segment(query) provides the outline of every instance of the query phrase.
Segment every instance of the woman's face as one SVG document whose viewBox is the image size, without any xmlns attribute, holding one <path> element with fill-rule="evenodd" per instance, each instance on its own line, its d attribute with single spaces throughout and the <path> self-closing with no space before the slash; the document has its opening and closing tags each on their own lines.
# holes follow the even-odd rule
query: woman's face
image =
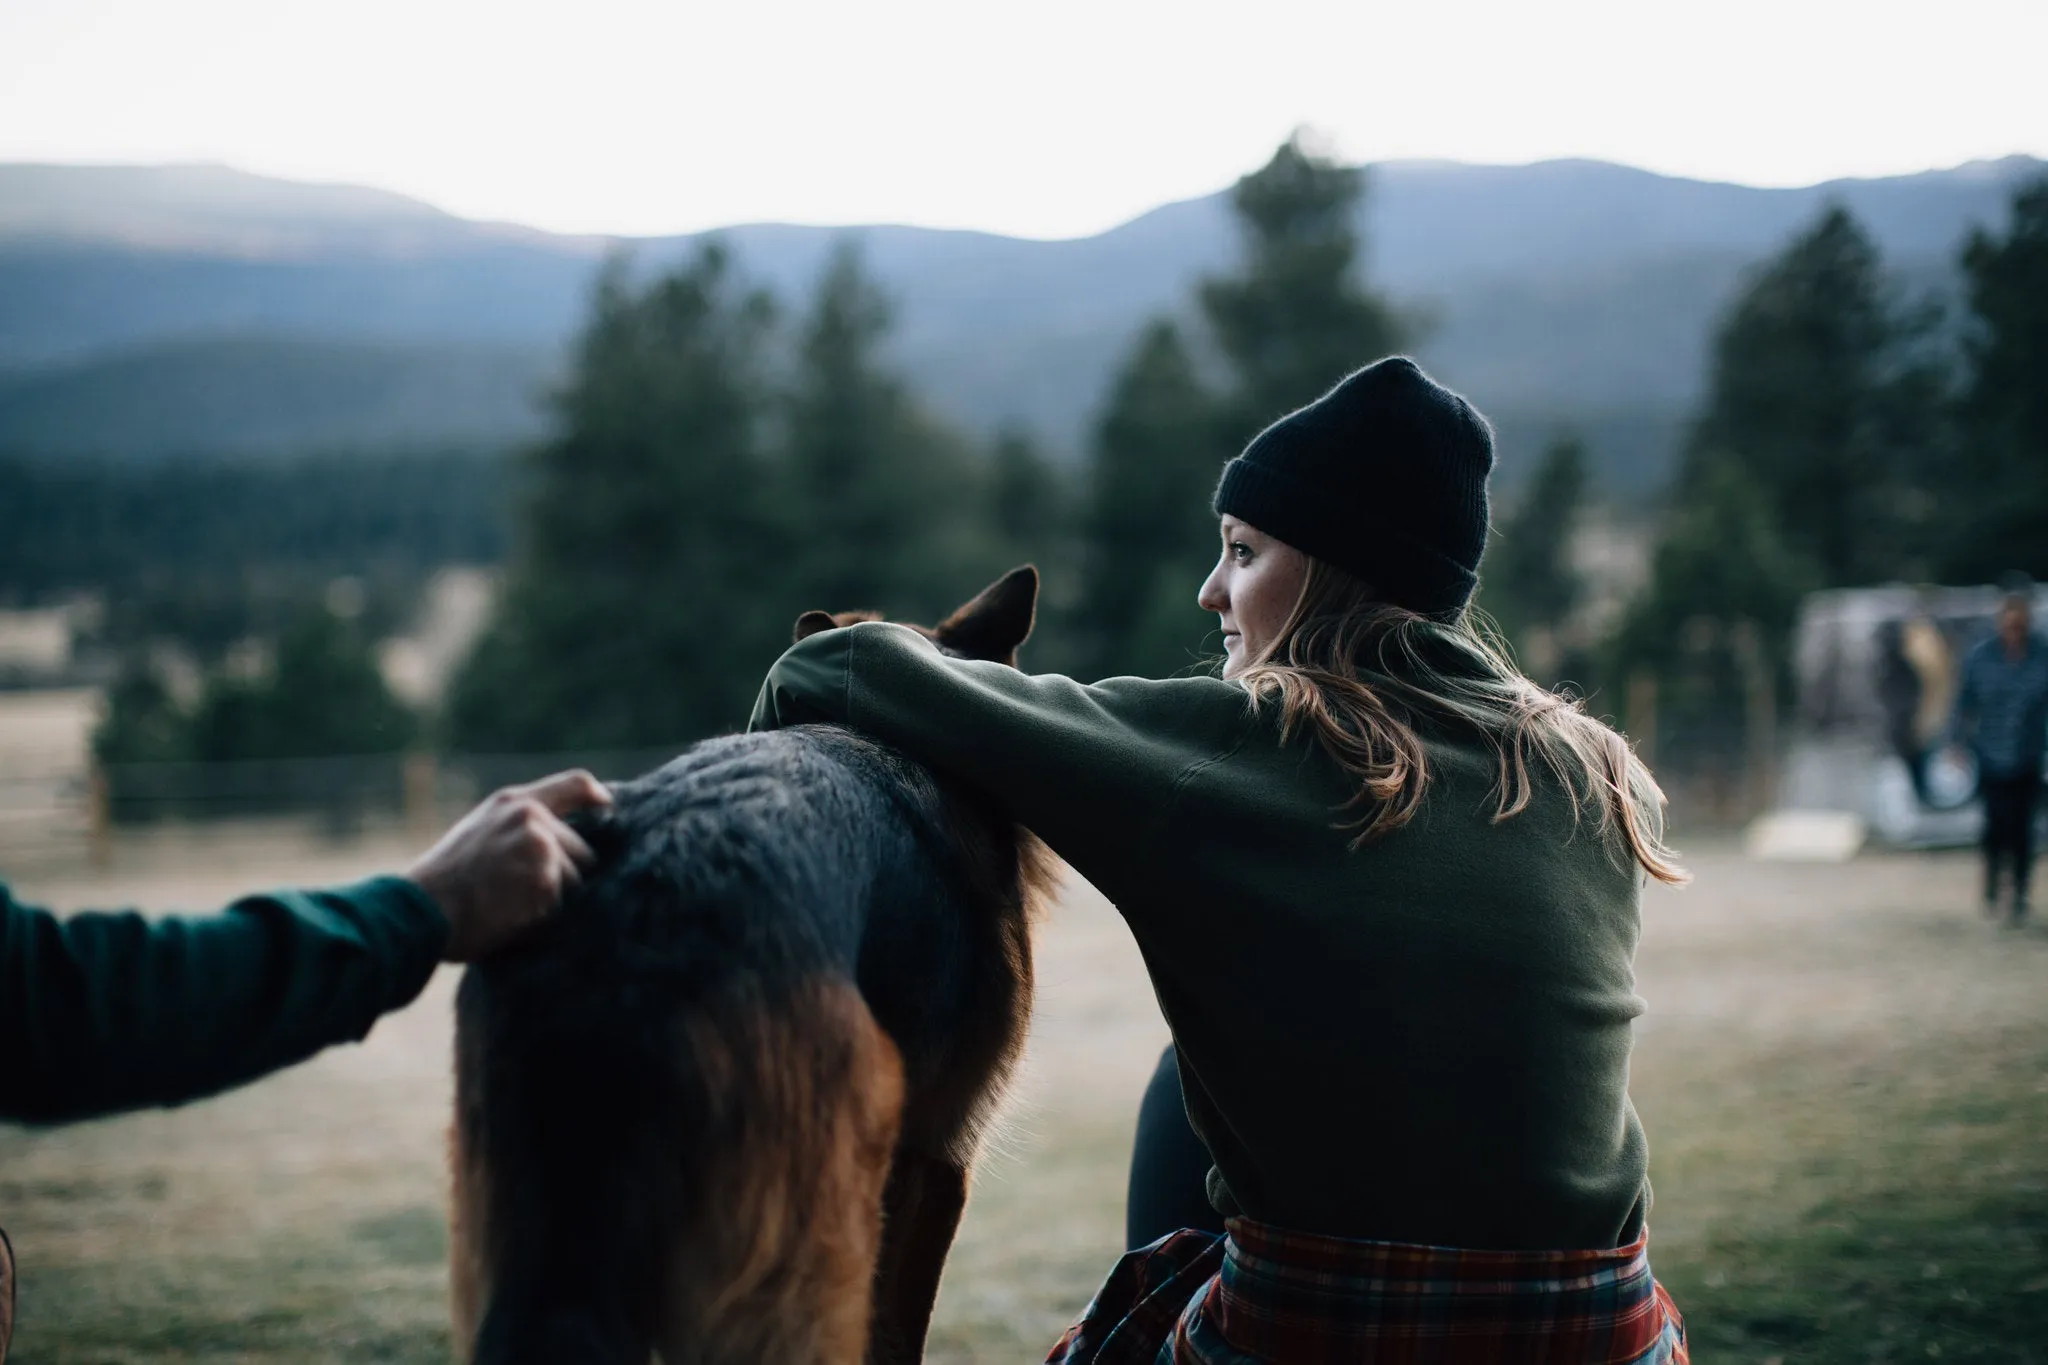
<svg viewBox="0 0 2048 1365">
<path fill-rule="evenodd" d="M 1222 555 L 1197 595 L 1200 608 L 1219 614 L 1226 652 L 1223 677 L 1233 679 L 1269 648 L 1293 611 L 1306 581 L 1309 559 L 1304 553 L 1228 515 L 1221 518 Z"/>
</svg>

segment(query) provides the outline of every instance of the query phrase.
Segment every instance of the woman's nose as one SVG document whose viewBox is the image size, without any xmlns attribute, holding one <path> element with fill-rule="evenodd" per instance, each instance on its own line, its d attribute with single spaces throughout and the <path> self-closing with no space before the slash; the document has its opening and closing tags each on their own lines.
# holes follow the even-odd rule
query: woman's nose
<svg viewBox="0 0 2048 1365">
<path fill-rule="evenodd" d="M 1221 559 L 1200 587 L 1197 599 L 1198 606 L 1203 610 L 1220 614 L 1225 610 L 1228 604 L 1228 597 L 1223 585 L 1223 564 Z"/>
</svg>

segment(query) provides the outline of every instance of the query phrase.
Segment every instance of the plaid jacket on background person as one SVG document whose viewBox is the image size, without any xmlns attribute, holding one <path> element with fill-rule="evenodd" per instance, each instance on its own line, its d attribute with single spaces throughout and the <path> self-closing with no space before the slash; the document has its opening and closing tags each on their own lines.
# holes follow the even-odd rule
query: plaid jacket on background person
<svg viewBox="0 0 2048 1365">
<path fill-rule="evenodd" d="M 1611 1251 L 1545 1252 L 1474 1251 L 1333 1238 L 1292 1232 L 1240 1218 L 1228 1221 L 1228 1237 L 1186 1230 L 1124 1256 L 1082 1316 L 1049 1355 L 1047 1365 L 1329 1365 L 1337 1361 L 1398 1365 L 1690 1365 L 1682 1318 L 1649 1269 L 1645 1238 Z"/>
</svg>

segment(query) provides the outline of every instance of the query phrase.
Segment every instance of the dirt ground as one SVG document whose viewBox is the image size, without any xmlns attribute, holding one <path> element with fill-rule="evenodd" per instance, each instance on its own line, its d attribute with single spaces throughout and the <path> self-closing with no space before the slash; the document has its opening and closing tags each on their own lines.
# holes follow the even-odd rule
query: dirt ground
<svg viewBox="0 0 2048 1365">
<path fill-rule="evenodd" d="M 1692 1318 L 1700 1362 L 1954 1358 L 2037 1361 L 2048 1324 L 2048 1168 L 2038 1126 L 2048 1114 L 2048 929 L 2006 930 L 1978 918 L 1967 857 L 1874 854 L 1840 867 L 1766 865 L 1710 849 L 1695 856 L 1696 886 L 1650 894 L 1638 975 L 1651 1010 L 1640 1026 L 1633 1089 L 1653 1144 L 1653 1257 Z M 382 1022 L 369 1039 L 246 1090 L 191 1107 L 45 1132 L 0 1127 L 0 1212 L 22 1261 L 19 1362 L 438 1360 L 446 1357 L 442 1136 L 448 1106 L 451 972 L 444 969 L 417 1005 Z M 1039 938 L 1040 997 L 1024 1076 L 986 1160 L 942 1292 L 931 1357 L 944 1362 L 1038 1360 L 1120 1251 L 1122 1183 L 1136 1098 L 1165 1037 L 1135 951 L 1111 908 L 1081 886 L 1067 896 Z M 178 853 L 167 845 L 127 850 L 115 873 L 24 876 L 16 892 L 44 904 L 207 908 L 256 885 L 340 880 L 403 861 L 396 842 L 341 850 L 273 837 Z M 1879 1244 L 1898 1252 L 1845 1289 L 1835 1271 Z M 1987 1270 L 1964 1272 L 1938 1239 L 1982 1249 Z M 1790 1275 L 1813 1275 L 1807 1299 L 1772 1299 Z M 1955 1214 L 1937 1228 L 1914 1210 L 1923 1196 Z M 1851 1292 L 1877 1295 L 1875 1307 L 1836 1311 Z M 1859 1216 L 1905 1219 L 1865 1235 Z M 1896 1261 L 1911 1293 L 1886 1289 Z"/>
</svg>

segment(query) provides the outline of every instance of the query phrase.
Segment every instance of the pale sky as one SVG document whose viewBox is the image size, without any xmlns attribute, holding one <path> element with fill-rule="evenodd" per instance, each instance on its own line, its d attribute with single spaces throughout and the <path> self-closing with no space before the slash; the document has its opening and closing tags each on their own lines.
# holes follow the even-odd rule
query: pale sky
<svg viewBox="0 0 2048 1365">
<path fill-rule="evenodd" d="M 1398 4 L 1172 0 L 723 0 L 591 0 L 549 5 L 496 0 L 0 0 L 0 160 L 107 162 L 215 161 L 290 178 L 366 183 L 411 194 L 465 216 L 608 234 L 674 232 L 746 221 L 901 222 L 1050 237 L 1094 233 L 1163 202 L 1212 191 L 1260 163 L 1292 128 L 1306 124 L 1352 161 L 1420 157 L 1504 163 L 1583 155 L 1684 175 L 1775 186 L 1924 169 L 2019 152 L 2048 157 L 2048 0 L 1834 1 L 1774 0 L 1407 0 Z"/>
</svg>

